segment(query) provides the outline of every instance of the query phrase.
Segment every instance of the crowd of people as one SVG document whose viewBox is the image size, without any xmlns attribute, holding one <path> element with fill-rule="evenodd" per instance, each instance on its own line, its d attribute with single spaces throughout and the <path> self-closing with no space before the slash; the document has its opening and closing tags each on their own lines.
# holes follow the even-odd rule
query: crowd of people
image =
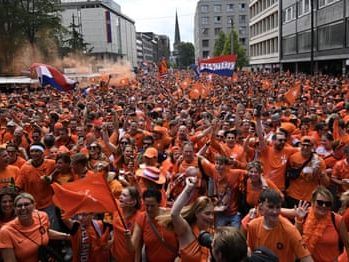
<svg viewBox="0 0 349 262">
<path fill-rule="evenodd" d="M 6 262 L 23 261 L 118 261 L 194 262 L 215 261 L 316 261 L 321 262 L 348 261 L 349 239 L 349 87 L 347 80 L 330 76 L 264 72 L 236 72 L 232 78 L 205 74 L 196 81 L 189 71 L 174 71 L 161 78 L 155 73 L 140 70 L 134 78 L 121 86 L 111 86 L 103 82 L 97 87 L 62 93 L 48 87 L 29 92 L 25 89 L 0 96 L 0 240 L 1 260 Z M 54 205 L 52 183 L 63 185 L 104 175 L 120 210 L 114 213 L 81 212 L 66 218 L 64 209 Z"/>
</svg>

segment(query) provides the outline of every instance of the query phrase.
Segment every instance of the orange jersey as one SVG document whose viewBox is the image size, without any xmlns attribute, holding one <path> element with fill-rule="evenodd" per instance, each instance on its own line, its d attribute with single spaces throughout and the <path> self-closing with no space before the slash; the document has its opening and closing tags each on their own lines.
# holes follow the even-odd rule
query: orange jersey
<svg viewBox="0 0 349 262">
<path fill-rule="evenodd" d="M 113 229 L 114 239 L 113 244 L 111 248 L 112 255 L 116 260 L 117 261 L 130 262 L 134 262 L 135 257 L 135 253 L 130 251 L 127 245 L 127 242 L 124 234 L 125 230 L 123 226 L 120 218 L 117 212 L 114 212 L 113 217 Z M 131 217 L 127 218 L 125 218 L 124 213 L 123 215 L 122 210 L 120 210 L 122 215 L 125 220 L 126 225 L 127 227 L 131 232 L 132 233 L 139 213 L 138 211 L 134 213 Z"/>
<path fill-rule="evenodd" d="M 280 262 L 294 262 L 295 258 L 301 258 L 305 257 L 310 256 L 310 254 L 303 242 L 300 234 L 296 228 L 285 218 L 279 216 L 279 221 L 276 227 L 270 230 L 265 229 L 263 224 L 264 222 L 264 217 L 259 217 L 251 221 L 247 226 L 247 238 L 248 244 L 252 251 L 253 251 L 260 247 L 265 247 L 269 249 L 278 257 Z"/>
<path fill-rule="evenodd" d="M 49 239 L 48 235 L 49 225 L 48 215 L 44 212 L 34 210 L 32 214 L 34 222 L 31 226 L 25 226 L 21 225 L 17 218 L 9 222 L 2 227 L 0 231 L 0 249 L 13 249 L 16 257 L 16 261 L 21 262 L 38 262 L 38 253 L 39 245 L 47 245 Z M 41 225 L 45 229 L 45 233 L 41 236 L 40 229 Z M 35 242 L 33 242 L 27 238 L 31 239 Z M 23 236 L 26 235 L 27 237 Z"/>
<path fill-rule="evenodd" d="M 4 169 L 5 170 L 0 171 L 0 188 L 1 188 L 8 185 L 11 181 L 11 177 L 12 178 L 15 180 L 18 178 L 20 171 L 18 167 L 17 166 L 9 165 Z"/>
<path fill-rule="evenodd" d="M 280 151 L 275 149 L 273 145 L 269 145 L 261 152 L 260 161 L 262 162 L 264 175 L 267 179 L 270 179 L 282 192 L 285 188 L 285 180 L 286 166 L 288 158 L 294 153 L 299 150 L 290 146 L 286 146 Z"/>
<path fill-rule="evenodd" d="M 147 261 L 152 262 L 163 262 L 174 261 L 177 255 L 177 252 L 172 252 L 161 243 L 152 228 L 149 221 L 147 220 L 147 216 L 145 212 L 143 212 L 137 217 L 136 222 L 142 230 L 142 238 L 145 246 L 145 250 Z M 155 226 L 159 234 L 162 238 L 167 244 L 169 246 L 173 247 L 174 251 L 178 249 L 178 245 L 175 233 L 166 229 L 158 224 L 156 220 L 152 220 L 153 225 Z"/>
<path fill-rule="evenodd" d="M 326 168 L 326 164 L 321 158 L 316 155 L 312 158 L 317 157 L 320 162 L 320 169 L 317 173 L 313 174 L 304 174 L 302 171 L 299 177 L 295 179 L 290 181 L 290 184 L 287 190 L 287 195 L 293 198 L 298 200 L 302 200 L 311 201 L 312 193 L 320 184 L 320 173 L 318 172 L 323 172 Z M 303 157 L 300 152 L 297 152 L 291 156 L 289 160 L 290 167 L 301 167 L 302 165 L 307 159 Z M 312 161 L 306 165 L 310 166 Z"/>
<path fill-rule="evenodd" d="M 34 167 L 29 161 L 24 164 L 20 170 L 20 173 L 16 180 L 16 185 L 23 190 L 28 193 L 32 194 L 36 201 L 36 205 L 38 209 L 42 209 L 47 207 L 52 204 L 52 198 L 53 192 L 51 187 L 48 183 L 41 179 L 41 177 L 50 175 L 53 170 L 54 170 L 55 166 L 55 160 L 45 159 L 43 163 L 38 167 Z"/>
</svg>

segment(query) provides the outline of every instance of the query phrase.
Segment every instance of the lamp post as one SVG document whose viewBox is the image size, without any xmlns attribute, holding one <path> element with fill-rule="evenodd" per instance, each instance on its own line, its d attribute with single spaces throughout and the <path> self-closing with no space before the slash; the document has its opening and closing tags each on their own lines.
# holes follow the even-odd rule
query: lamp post
<svg viewBox="0 0 349 262">
<path fill-rule="evenodd" d="M 314 75 L 314 12 L 313 0 L 310 0 L 311 19 L 311 41 L 310 64 L 311 75 Z"/>
<path fill-rule="evenodd" d="M 231 42 L 231 54 L 234 54 L 234 34 L 233 30 L 234 26 L 234 22 L 233 18 L 230 18 L 231 30 L 231 40 L 230 38 Z"/>
</svg>

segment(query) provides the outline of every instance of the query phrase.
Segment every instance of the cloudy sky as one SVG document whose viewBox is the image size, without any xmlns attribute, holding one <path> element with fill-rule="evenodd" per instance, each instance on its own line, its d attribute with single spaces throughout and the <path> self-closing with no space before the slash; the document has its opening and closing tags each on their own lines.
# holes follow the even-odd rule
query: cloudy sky
<svg viewBox="0 0 349 262">
<path fill-rule="evenodd" d="M 153 32 L 156 34 L 164 34 L 170 37 L 171 43 L 171 48 L 172 50 L 175 28 L 175 13 L 177 9 L 179 22 L 181 41 L 186 42 L 193 42 L 194 15 L 196 6 L 198 0 L 115 0 L 121 7 L 122 13 L 134 20 L 136 23 L 136 30 L 142 32 Z"/>
</svg>

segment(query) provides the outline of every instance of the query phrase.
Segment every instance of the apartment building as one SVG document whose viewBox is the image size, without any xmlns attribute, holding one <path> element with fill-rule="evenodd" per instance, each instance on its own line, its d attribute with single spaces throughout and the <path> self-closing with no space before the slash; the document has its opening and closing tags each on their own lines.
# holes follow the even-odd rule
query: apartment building
<svg viewBox="0 0 349 262">
<path fill-rule="evenodd" d="M 281 37 L 280 59 L 281 65 L 283 70 L 289 70 L 293 72 L 317 72 L 333 74 L 345 74 L 348 72 L 349 58 L 349 0 L 284 0 L 280 6 L 282 14 L 282 20 L 280 33 Z"/>
<path fill-rule="evenodd" d="M 222 31 L 227 34 L 230 32 L 232 27 L 237 31 L 240 43 L 242 43 L 246 49 L 246 53 L 248 54 L 249 47 L 248 40 L 249 42 L 248 13 L 249 13 L 248 6 L 248 0 L 199 0 L 197 4 L 194 20 L 194 33 L 195 57 L 196 61 L 200 59 L 213 56 L 214 45 L 220 32 Z"/>
<path fill-rule="evenodd" d="M 249 7 L 249 44 L 250 64 L 253 69 L 260 70 L 279 70 L 279 1 L 275 0 L 250 0 Z"/>
</svg>

